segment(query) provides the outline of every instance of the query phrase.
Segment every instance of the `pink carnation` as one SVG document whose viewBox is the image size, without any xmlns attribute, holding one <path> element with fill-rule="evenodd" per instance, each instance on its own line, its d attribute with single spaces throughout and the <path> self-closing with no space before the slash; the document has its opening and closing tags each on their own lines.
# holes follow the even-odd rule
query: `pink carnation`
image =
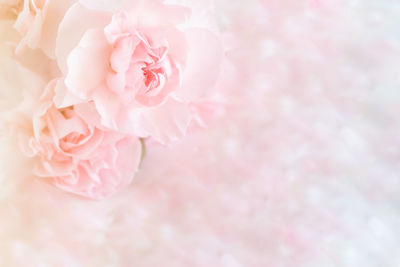
<svg viewBox="0 0 400 267">
<path fill-rule="evenodd" d="M 66 191 L 93 199 L 100 199 L 111 195 L 129 184 L 138 168 L 141 157 L 141 144 L 138 138 L 112 131 L 102 129 L 97 123 L 98 115 L 90 103 L 82 104 L 61 109 L 57 109 L 52 102 L 53 92 L 56 81 L 51 81 L 41 99 L 39 107 L 33 114 L 33 136 L 23 145 L 25 154 L 32 157 L 38 157 L 38 161 L 34 170 L 35 175 L 48 178 L 56 186 Z"/>
<path fill-rule="evenodd" d="M 56 48 L 58 64 L 64 76 L 64 81 L 57 85 L 55 102 L 59 108 L 89 101 L 93 101 L 101 117 L 102 125 L 111 129 L 144 137 L 152 137 L 161 143 L 181 137 L 185 132 L 191 119 L 189 102 L 206 96 L 213 87 L 218 75 L 222 52 L 219 41 L 215 34 L 208 29 L 191 26 L 184 24 L 191 12 L 187 7 L 163 5 L 161 1 L 135 1 L 117 12 L 102 11 L 91 9 L 81 4 L 75 4 L 69 9 L 60 25 Z"/>
</svg>

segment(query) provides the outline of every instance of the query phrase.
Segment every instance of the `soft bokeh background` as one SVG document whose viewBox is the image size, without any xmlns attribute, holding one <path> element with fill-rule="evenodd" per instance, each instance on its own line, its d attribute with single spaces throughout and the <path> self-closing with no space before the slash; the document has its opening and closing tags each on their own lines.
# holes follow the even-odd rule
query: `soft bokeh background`
<svg viewBox="0 0 400 267">
<path fill-rule="evenodd" d="M 165 147 L 154 147 L 150 149 L 133 184 L 119 195 L 101 202 L 89 201 L 66 194 L 26 174 L 27 167 L 21 161 L 15 147 L 6 137 L 1 138 L 0 223 L 0 266 L 126 266 L 145 267 L 166 266 L 267 267 L 302 266 L 313 267 L 400 266 L 400 34 L 400 2 L 395 0 L 216 0 L 215 14 L 226 46 L 226 59 L 219 87 L 226 99 L 226 112 L 206 129 L 196 132 L 182 142 Z M 3 97 L 1 103 L 7 104 Z"/>
</svg>

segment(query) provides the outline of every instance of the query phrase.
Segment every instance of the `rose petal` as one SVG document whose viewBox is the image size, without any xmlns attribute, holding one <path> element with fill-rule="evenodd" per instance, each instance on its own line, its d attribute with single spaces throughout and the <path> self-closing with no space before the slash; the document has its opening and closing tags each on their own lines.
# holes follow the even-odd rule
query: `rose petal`
<svg viewBox="0 0 400 267">
<path fill-rule="evenodd" d="M 70 175 L 75 168 L 75 166 L 72 161 L 72 160 L 63 162 L 53 161 L 50 162 L 42 160 L 41 164 L 39 164 L 35 166 L 33 171 L 32 171 L 34 175 L 45 178 Z"/>
<path fill-rule="evenodd" d="M 48 57 L 54 59 L 55 57 L 56 39 L 59 25 L 63 18 L 66 12 L 72 5 L 77 0 L 71 0 L 55 1 L 49 0 L 51 1 L 47 1 L 47 9 L 43 20 L 42 27 L 40 46 Z"/>
<path fill-rule="evenodd" d="M 104 160 L 103 168 L 95 171 L 91 162 L 89 161 L 83 161 L 77 168 L 73 175 L 56 177 L 53 182 L 57 187 L 68 192 L 92 199 L 102 199 L 108 197 L 129 184 L 132 180 L 138 168 L 141 157 L 141 145 L 139 140 L 134 137 L 126 137 L 121 139 L 120 139 L 108 147 L 108 149 L 115 149 L 118 153 L 112 168 L 106 168 L 108 159 Z"/>
<path fill-rule="evenodd" d="M 114 44 L 123 37 L 127 37 L 130 36 L 131 28 L 130 30 L 131 25 L 128 24 L 128 16 L 126 12 L 122 11 L 115 14 L 113 15 L 110 24 L 109 24 L 104 28 L 104 32 L 107 39 L 110 44 Z"/>
<path fill-rule="evenodd" d="M 126 72 L 130 64 L 132 55 L 133 53 L 134 47 L 136 47 L 140 40 L 136 39 L 130 38 L 127 37 L 120 40 L 114 45 L 110 59 L 111 68 L 116 72 Z"/>
<path fill-rule="evenodd" d="M 73 49 L 78 45 L 82 37 L 87 30 L 93 28 L 97 28 L 102 29 L 109 23 L 110 19 L 110 14 L 102 11 L 91 10 L 86 8 L 82 5 L 78 3 L 76 3 L 67 11 L 64 18 L 60 24 L 56 41 L 56 57 L 60 68 L 63 73 L 67 73 L 67 60 L 68 56 Z"/>
<path fill-rule="evenodd" d="M 85 121 L 90 122 L 91 125 L 100 129 L 101 127 L 101 118 L 98 112 L 97 111 L 95 106 L 93 102 L 87 102 L 89 103 L 84 103 L 75 105 L 74 108 L 75 113 Z"/>
<path fill-rule="evenodd" d="M 168 49 L 168 56 L 173 60 L 174 64 L 178 65 L 182 68 L 184 68 L 186 63 L 188 53 L 187 49 L 188 45 L 185 34 L 182 32 L 176 29 L 169 29 L 166 34 L 166 38 L 168 41 L 169 46 Z"/>
<path fill-rule="evenodd" d="M 67 119 L 61 114 L 60 110 L 55 108 L 51 108 L 47 113 L 47 125 L 52 135 L 58 140 L 63 138 L 72 132 L 75 132 L 81 134 L 85 134 L 87 130 L 88 125 L 84 122 L 77 116 L 73 116 L 72 118 Z"/>
<path fill-rule="evenodd" d="M 96 150 L 102 141 L 104 133 L 101 131 L 96 129 L 90 139 L 89 139 L 83 144 L 79 146 L 74 147 L 64 152 L 66 152 L 71 155 L 72 155 L 76 158 L 83 159 L 90 159 L 90 157 L 91 153 L 95 153 Z"/>
<path fill-rule="evenodd" d="M 55 91 L 55 95 L 53 99 L 55 106 L 59 108 L 62 108 L 82 103 L 86 102 L 85 101 L 85 100 L 78 97 L 71 93 L 71 91 L 66 87 L 65 82 L 63 79 L 58 79 L 54 90 Z"/>
<path fill-rule="evenodd" d="M 176 140 L 182 138 L 186 134 L 186 130 L 190 121 L 190 113 L 189 109 L 187 105 L 173 98 L 169 97 L 166 102 L 159 106 L 142 110 L 138 120 L 138 127 L 145 131 L 150 136 L 160 143 L 165 143 Z"/>
<path fill-rule="evenodd" d="M 110 92 L 107 87 L 100 87 L 93 93 L 93 97 L 96 108 L 100 115 L 101 119 L 103 125 L 112 129 L 118 129 L 116 119 L 118 116 L 121 108 L 120 103 L 117 96 Z"/>
<path fill-rule="evenodd" d="M 68 58 L 68 72 L 65 79 L 65 83 L 71 93 L 72 92 L 77 97 L 85 99 L 89 98 L 89 94 L 103 83 L 104 83 L 106 74 L 109 67 L 110 48 L 105 38 L 104 34 L 101 30 L 91 29 L 86 32 L 79 44 L 75 49 L 73 49 Z"/>
<path fill-rule="evenodd" d="M 186 38 L 188 42 L 189 48 L 187 63 L 183 75 L 183 84 L 181 89 L 177 91 L 177 96 L 188 101 L 195 100 L 207 96 L 213 88 L 214 85 L 219 75 L 223 52 L 221 44 L 216 35 L 206 29 L 195 28 L 185 32 Z"/>
</svg>

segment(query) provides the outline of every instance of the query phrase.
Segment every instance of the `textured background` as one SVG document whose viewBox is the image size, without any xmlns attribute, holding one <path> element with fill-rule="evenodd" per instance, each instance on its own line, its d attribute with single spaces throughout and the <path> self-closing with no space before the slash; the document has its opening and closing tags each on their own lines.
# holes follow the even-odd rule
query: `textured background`
<svg viewBox="0 0 400 267">
<path fill-rule="evenodd" d="M 395 0 L 217 0 L 215 13 L 227 48 L 227 57 L 219 87 L 226 99 L 226 112 L 207 129 L 196 132 L 182 142 L 165 147 L 151 147 L 133 184 L 119 195 L 101 202 L 88 201 L 62 193 L 25 173 L 27 163 L 22 163 L 14 146 L 5 138 L 1 138 L 0 195 L 0 266 L 128 266 L 147 267 L 164 266 L 269 267 L 298 266 L 317 267 L 400 266 L 400 52 L 400 2 Z"/>
</svg>

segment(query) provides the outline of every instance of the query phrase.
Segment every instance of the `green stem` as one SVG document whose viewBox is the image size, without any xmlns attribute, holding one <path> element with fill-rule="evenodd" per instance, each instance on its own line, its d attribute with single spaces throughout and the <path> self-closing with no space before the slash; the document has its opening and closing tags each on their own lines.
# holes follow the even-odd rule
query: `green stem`
<svg viewBox="0 0 400 267">
<path fill-rule="evenodd" d="M 146 150 L 145 139 L 143 138 L 139 138 L 139 139 L 141 143 L 141 149 L 142 147 L 141 156 L 141 163 L 146 155 Z"/>
</svg>

